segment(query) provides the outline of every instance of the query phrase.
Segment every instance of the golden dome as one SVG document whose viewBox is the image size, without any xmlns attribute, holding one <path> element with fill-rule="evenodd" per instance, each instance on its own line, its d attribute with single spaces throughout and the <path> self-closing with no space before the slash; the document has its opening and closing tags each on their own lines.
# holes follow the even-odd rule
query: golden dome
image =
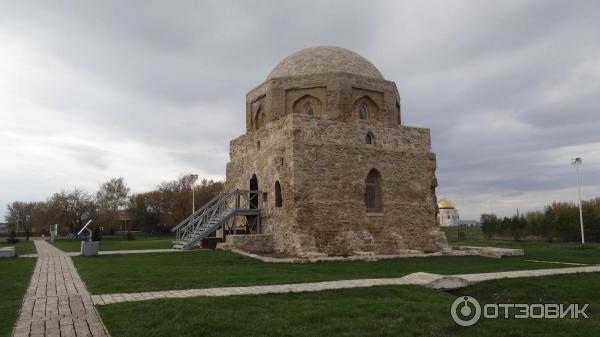
<svg viewBox="0 0 600 337">
<path fill-rule="evenodd" d="M 455 208 L 454 205 L 448 198 L 444 197 L 438 203 L 438 208 L 441 209 L 453 209 Z"/>
</svg>

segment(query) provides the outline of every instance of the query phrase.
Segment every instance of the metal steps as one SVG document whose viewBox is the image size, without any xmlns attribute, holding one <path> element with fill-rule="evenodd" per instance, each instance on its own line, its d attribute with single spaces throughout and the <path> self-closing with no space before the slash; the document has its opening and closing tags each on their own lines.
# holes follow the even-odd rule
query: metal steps
<svg viewBox="0 0 600 337">
<path fill-rule="evenodd" d="M 176 233 L 176 241 L 173 247 L 175 249 L 188 250 L 194 247 L 204 238 L 210 235 L 218 229 L 223 227 L 228 221 L 238 215 L 257 215 L 260 219 L 260 211 L 257 204 L 258 200 L 259 191 L 240 191 L 239 189 L 229 193 L 221 193 L 172 229 L 171 231 Z"/>
</svg>

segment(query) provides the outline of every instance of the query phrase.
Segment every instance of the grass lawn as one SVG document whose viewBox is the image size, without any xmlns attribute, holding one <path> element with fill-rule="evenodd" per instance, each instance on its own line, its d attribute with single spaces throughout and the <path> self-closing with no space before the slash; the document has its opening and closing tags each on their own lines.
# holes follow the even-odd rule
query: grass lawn
<svg viewBox="0 0 600 337">
<path fill-rule="evenodd" d="M 100 242 L 100 251 L 119 250 L 130 250 L 153 249 L 161 249 L 172 248 L 172 242 L 174 239 L 174 235 L 166 236 L 135 236 L 135 240 L 130 241 L 123 237 L 105 237 Z M 51 244 L 66 252 L 76 252 L 80 251 L 80 240 L 68 240 L 57 240 Z"/>
<path fill-rule="evenodd" d="M 533 241 L 514 241 L 492 240 L 485 240 L 481 234 L 481 228 L 462 228 L 466 236 L 467 240 L 459 240 L 457 233 L 458 227 L 446 227 L 444 230 L 451 245 L 490 246 L 508 248 L 523 248 L 525 251 L 525 258 L 535 260 L 553 261 L 592 264 L 600 264 L 600 243 L 587 243 L 584 245 L 574 242 L 565 243 L 559 242 Z"/>
<path fill-rule="evenodd" d="M 31 254 L 35 254 L 36 252 L 35 245 L 33 241 L 32 240 L 28 241 L 24 241 L 22 240 L 14 244 L 9 244 L 4 241 L 0 242 L 0 247 L 11 246 L 15 246 L 17 256 L 18 255 Z"/>
<path fill-rule="evenodd" d="M 102 256 L 90 257 L 74 257 L 73 260 L 89 291 L 95 294 L 123 292 L 131 292 L 248 285 L 293 283 L 368 278 L 398 277 L 418 271 L 449 274 L 469 273 L 562 267 L 558 265 L 522 261 L 518 258 L 509 258 L 497 259 L 474 256 L 455 257 L 451 256 L 391 259 L 374 262 L 351 261 L 296 264 L 267 263 L 225 251 L 203 250 L 190 252 Z"/>
<path fill-rule="evenodd" d="M 9 336 L 16 320 L 21 306 L 23 297 L 27 289 L 30 278 L 36 263 L 36 259 L 32 258 L 4 258 L 0 260 L 0 336 Z"/>
<path fill-rule="evenodd" d="M 453 293 L 432 290 L 416 286 L 391 286 L 337 290 L 307 293 L 205 298 L 171 299 L 114 304 L 97 307 L 112 336 L 229 336 L 416 336 L 591 336 L 600 336 L 600 315 L 594 314 L 599 312 L 600 294 L 596 286 L 600 281 L 600 274 L 587 274 L 491 281 L 482 283 Z M 470 294 L 483 303 L 590 303 L 589 320 L 551 320 L 483 319 L 473 327 L 460 327 L 450 319 L 450 307 L 456 296 Z"/>
</svg>

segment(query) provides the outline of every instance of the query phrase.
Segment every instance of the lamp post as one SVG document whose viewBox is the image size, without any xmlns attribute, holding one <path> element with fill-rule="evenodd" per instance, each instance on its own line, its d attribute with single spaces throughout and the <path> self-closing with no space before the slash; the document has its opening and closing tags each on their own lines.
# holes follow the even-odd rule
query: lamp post
<svg viewBox="0 0 600 337">
<path fill-rule="evenodd" d="M 577 180 L 578 189 L 579 205 L 580 226 L 581 236 L 581 243 L 583 244 L 585 243 L 584 230 L 583 222 L 582 209 L 582 200 L 581 195 L 580 178 L 579 167 L 582 163 L 582 160 L 579 156 L 578 158 L 572 159 L 571 163 L 576 166 Z"/>
<path fill-rule="evenodd" d="M 196 174 L 191 174 L 190 176 L 192 183 L 191 181 L 192 193 L 192 214 L 195 213 L 195 190 L 194 186 L 197 179 L 198 179 L 198 175 Z"/>
</svg>

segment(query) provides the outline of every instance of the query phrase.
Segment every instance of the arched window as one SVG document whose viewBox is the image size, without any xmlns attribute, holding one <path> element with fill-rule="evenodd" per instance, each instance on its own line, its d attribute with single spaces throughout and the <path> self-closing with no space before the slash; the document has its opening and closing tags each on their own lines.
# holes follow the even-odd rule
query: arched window
<svg viewBox="0 0 600 337">
<path fill-rule="evenodd" d="M 374 137 L 372 133 L 370 132 L 368 132 L 365 136 L 365 144 L 373 144 L 374 142 Z"/>
<path fill-rule="evenodd" d="M 282 196 L 281 187 L 279 181 L 276 181 L 275 186 L 275 207 L 282 207 L 282 201 L 283 203 Z"/>
<path fill-rule="evenodd" d="M 256 112 L 254 124 L 255 124 L 255 130 L 257 130 L 263 127 L 266 123 L 266 116 L 262 108 L 263 107 L 259 107 L 258 111 Z"/>
<path fill-rule="evenodd" d="M 367 120 L 368 118 L 368 109 L 366 105 L 364 104 L 359 104 L 357 108 L 358 115 L 359 119 L 363 120 Z"/>
<path fill-rule="evenodd" d="M 314 105 L 311 104 L 307 104 L 305 107 L 304 111 L 307 115 L 312 116 L 316 115 L 315 114 L 315 109 Z"/>
<path fill-rule="evenodd" d="M 321 101 L 315 97 L 310 95 L 305 95 L 294 101 L 292 108 L 293 113 L 306 115 L 311 116 L 316 116 L 320 115 L 322 106 Z"/>
<path fill-rule="evenodd" d="M 382 209 L 381 196 L 380 177 L 379 173 L 376 169 L 372 169 L 368 174 L 365 180 L 365 205 L 368 212 L 380 212 Z"/>
</svg>

